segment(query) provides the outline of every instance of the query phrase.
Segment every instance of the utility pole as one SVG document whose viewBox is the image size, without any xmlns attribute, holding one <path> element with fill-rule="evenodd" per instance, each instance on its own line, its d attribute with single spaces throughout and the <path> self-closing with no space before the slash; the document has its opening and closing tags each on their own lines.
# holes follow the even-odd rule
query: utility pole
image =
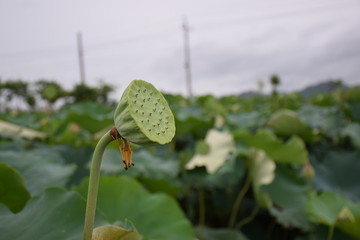
<svg viewBox="0 0 360 240">
<path fill-rule="evenodd" d="M 83 49 L 82 40 L 82 36 L 81 32 L 78 32 L 77 35 L 77 44 L 78 50 L 79 66 L 80 78 L 81 84 L 85 84 L 85 67 L 84 62 Z"/>
<path fill-rule="evenodd" d="M 191 71 L 190 56 L 189 34 L 189 27 L 187 22 L 187 18 L 185 17 L 183 21 L 182 29 L 183 29 L 184 49 L 184 67 L 185 69 L 186 85 L 189 98 L 193 96 L 192 87 Z"/>
</svg>

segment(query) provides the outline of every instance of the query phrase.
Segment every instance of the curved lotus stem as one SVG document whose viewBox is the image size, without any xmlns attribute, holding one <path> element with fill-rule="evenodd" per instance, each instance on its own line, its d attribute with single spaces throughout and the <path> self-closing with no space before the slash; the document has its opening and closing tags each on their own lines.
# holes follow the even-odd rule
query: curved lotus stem
<svg viewBox="0 0 360 240">
<path fill-rule="evenodd" d="M 114 120 L 115 126 L 101 138 L 95 148 L 91 164 L 87 201 L 84 230 L 83 235 L 83 240 L 91 240 L 95 216 L 100 174 L 100 168 L 103 154 L 106 147 L 111 141 L 116 140 L 122 156 L 125 170 L 134 165 L 132 162 L 132 150 L 129 142 L 142 145 L 147 144 L 164 144 L 170 142 L 173 138 L 175 134 L 175 122 L 173 114 L 164 96 L 151 84 L 141 80 L 133 80 L 124 92 L 114 114 Z"/>
<path fill-rule="evenodd" d="M 85 222 L 83 234 L 83 240 L 91 240 L 92 236 L 93 227 L 95 218 L 96 206 L 98 190 L 100 174 L 100 168 L 103 154 L 106 147 L 110 142 L 114 140 L 112 135 L 111 135 L 109 130 L 99 141 L 95 148 L 94 153 L 92 159 L 90 173 L 88 192 L 87 197 L 87 201 L 85 217 Z"/>
</svg>

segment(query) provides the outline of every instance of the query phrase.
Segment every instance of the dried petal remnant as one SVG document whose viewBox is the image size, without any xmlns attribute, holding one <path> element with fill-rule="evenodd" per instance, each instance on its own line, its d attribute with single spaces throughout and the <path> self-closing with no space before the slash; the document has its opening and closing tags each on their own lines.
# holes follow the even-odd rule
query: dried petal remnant
<svg viewBox="0 0 360 240">
<path fill-rule="evenodd" d="M 116 128 L 117 127 L 112 127 L 110 133 L 112 137 L 117 143 L 123 160 L 124 168 L 126 170 L 132 166 L 134 166 L 134 164 L 132 161 L 132 149 L 130 143 L 120 135 Z"/>
</svg>

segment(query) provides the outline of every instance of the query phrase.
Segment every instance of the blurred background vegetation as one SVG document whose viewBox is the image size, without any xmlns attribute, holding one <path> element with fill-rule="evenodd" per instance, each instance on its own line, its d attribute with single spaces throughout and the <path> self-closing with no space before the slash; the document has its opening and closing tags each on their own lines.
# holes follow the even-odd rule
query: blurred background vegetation
<svg viewBox="0 0 360 240">
<path fill-rule="evenodd" d="M 358 186 L 360 167 L 360 87 L 347 87 L 339 80 L 328 81 L 294 93 L 284 93 L 277 91 L 281 81 L 280 76 L 272 75 L 267 83 L 258 82 L 258 91 L 219 97 L 208 95 L 187 98 L 181 95 L 164 94 L 175 116 L 177 132 L 173 141 L 168 145 L 143 147 L 133 146 L 135 167 L 127 171 L 122 168 L 121 157 L 115 142 L 109 146 L 104 156 L 98 206 L 97 226 L 104 224 L 133 225 L 145 239 L 298 239 L 360 239 L 360 190 Z M 77 239 L 81 237 L 90 159 L 96 142 L 113 124 L 112 115 L 117 103 L 109 97 L 114 87 L 104 82 L 95 87 L 84 84 L 75 85 L 72 90 L 65 90 L 58 82 L 44 79 L 32 84 L 19 79 L 11 79 L 0 82 L 0 171 L 11 171 L 25 181 L 22 187 L 30 196 L 23 195 L 14 190 L 11 200 L 7 199 L 9 192 L 0 192 L 0 231 L 4 239 L 19 239 L 26 233 L 29 239 Z M 262 92 L 264 84 L 271 84 L 272 93 L 267 95 Z M 0 177 L 1 188 L 9 184 L 9 179 Z M 19 231 L 20 224 L 32 226 Z"/>
</svg>

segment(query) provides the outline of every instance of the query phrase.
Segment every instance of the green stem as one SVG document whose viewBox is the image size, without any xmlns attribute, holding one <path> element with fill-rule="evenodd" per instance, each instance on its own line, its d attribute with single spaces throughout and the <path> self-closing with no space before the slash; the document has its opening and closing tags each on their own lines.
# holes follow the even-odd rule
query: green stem
<svg viewBox="0 0 360 240">
<path fill-rule="evenodd" d="M 334 227 L 335 229 L 334 225 L 330 225 L 332 226 L 329 226 L 329 230 L 327 238 L 327 240 L 332 240 L 334 232 Z"/>
<path fill-rule="evenodd" d="M 251 183 L 251 179 L 250 174 L 248 174 L 245 181 L 244 185 L 238 194 L 233 206 L 231 213 L 231 215 L 229 221 L 229 228 L 233 228 L 235 223 L 238 211 L 242 200 L 248 190 Z"/>
<path fill-rule="evenodd" d="M 88 188 L 87 203 L 85 217 L 85 222 L 83 234 L 83 240 L 91 240 L 92 236 L 93 227 L 95 218 L 96 206 L 99 182 L 100 173 L 100 169 L 102 158 L 103 153 L 106 147 L 113 139 L 109 131 L 101 138 L 95 148 L 94 153 L 92 159 L 90 173 L 89 184 Z"/>
<path fill-rule="evenodd" d="M 199 226 L 204 227 L 205 225 L 205 211 L 206 213 L 205 206 L 205 195 L 203 187 L 200 187 L 198 195 L 199 203 Z"/>
<path fill-rule="evenodd" d="M 240 230 L 241 228 L 241 227 L 250 222 L 253 220 L 259 211 L 260 210 L 260 206 L 258 204 L 252 211 L 250 215 L 239 222 L 236 226 L 236 228 Z"/>
</svg>

